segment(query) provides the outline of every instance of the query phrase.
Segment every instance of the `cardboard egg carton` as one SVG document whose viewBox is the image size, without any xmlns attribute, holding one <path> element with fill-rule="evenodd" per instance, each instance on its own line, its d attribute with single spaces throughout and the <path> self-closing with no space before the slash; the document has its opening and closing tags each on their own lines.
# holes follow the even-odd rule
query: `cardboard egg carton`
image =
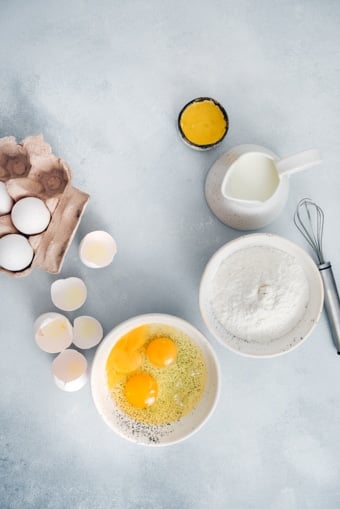
<svg viewBox="0 0 340 509">
<path fill-rule="evenodd" d="M 40 234 L 28 236 L 28 240 L 34 250 L 34 255 L 31 265 L 22 271 L 12 272 L 0 268 L 0 271 L 15 277 L 28 275 L 36 266 L 50 273 L 56 274 L 60 272 L 65 256 L 74 236 L 89 199 L 89 195 L 73 187 L 71 183 L 71 172 L 67 164 L 52 153 L 51 146 L 45 142 L 42 135 L 28 136 L 19 144 L 13 136 L 0 138 L 0 181 L 4 182 L 8 192 L 15 202 L 22 198 L 30 196 L 39 198 L 44 201 L 51 214 L 51 220 L 46 230 Z M 11 233 L 19 233 L 12 223 L 10 214 L 0 216 L 0 238 Z"/>
</svg>

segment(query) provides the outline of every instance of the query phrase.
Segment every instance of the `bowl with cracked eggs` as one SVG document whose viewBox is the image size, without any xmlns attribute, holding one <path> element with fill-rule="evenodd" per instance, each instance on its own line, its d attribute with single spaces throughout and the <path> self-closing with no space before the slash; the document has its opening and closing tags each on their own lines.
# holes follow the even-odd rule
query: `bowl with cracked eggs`
<svg viewBox="0 0 340 509">
<path fill-rule="evenodd" d="M 173 444 L 183 440 L 197 431 L 207 420 L 215 408 L 219 393 L 219 368 L 217 359 L 207 339 L 191 324 L 175 316 L 163 314 L 147 314 L 134 317 L 115 327 L 105 338 L 96 352 L 91 373 L 91 387 L 93 399 L 97 410 L 107 425 L 120 436 L 135 443 L 152 446 L 161 446 Z"/>
</svg>

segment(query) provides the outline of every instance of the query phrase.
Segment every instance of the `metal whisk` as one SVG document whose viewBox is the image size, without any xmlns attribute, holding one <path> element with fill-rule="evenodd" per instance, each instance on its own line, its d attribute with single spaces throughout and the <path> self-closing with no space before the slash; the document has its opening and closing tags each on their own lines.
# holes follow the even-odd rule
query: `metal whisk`
<svg viewBox="0 0 340 509">
<path fill-rule="evenodd" d="M 334 343 L 337 349 L 337 352 L 340 356 L 340 300 L 330 261 L 325 262 L 323 252 L 322 242 L 323 238 L 324 218 L 323 210 L 309 198 L 304 198 L 299 202 L 294 215 L 294 223 L 309 244 L 312 248 L 318 260 L 318 267 L 323 281 L 324 291 L 324 303 Z"/>
</svg>

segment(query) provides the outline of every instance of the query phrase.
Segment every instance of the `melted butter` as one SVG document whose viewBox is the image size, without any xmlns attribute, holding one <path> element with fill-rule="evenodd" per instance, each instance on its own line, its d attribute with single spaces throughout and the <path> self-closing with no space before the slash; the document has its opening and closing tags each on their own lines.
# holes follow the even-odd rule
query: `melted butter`
<svg viewBox="0 0 340 509">
<path fill-rule="evenodd" d="M 186 138 L 192 143 L 203 146 L 213 144 L 221 140 L 227 129 L 227 123 L 222 111 L 212 100 L 204 100 L 190 103 L 181 114 L 180 122 L 180 126 Z"/>
</svg>

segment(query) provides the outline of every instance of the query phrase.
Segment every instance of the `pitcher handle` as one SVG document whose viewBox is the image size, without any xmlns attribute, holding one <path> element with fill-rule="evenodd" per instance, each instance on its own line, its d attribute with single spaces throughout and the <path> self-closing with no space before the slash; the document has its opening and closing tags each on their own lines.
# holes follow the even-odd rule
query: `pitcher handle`
<svg viewBox="0 0 340 509">
<path fill-rule="evenodd" d="M 275 161 L 275 165 L 280 177 L 284 176 L 288 176 L 303 170 L 307 169 L 316 165 L 320 164 L 322 160 L 319 151 L 316 149 L 310 149 L 302 152 L 285 158 L 278 161 Z"/>
</svg>

